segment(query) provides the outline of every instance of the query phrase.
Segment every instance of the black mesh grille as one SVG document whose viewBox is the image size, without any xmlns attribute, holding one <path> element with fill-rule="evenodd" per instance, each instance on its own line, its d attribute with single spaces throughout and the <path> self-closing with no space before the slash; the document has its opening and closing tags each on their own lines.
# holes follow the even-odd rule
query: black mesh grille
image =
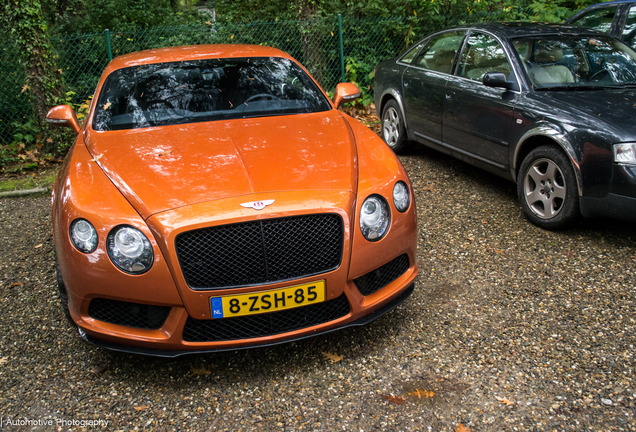
<svg viewBox="0 0 636 432">
<path fill-rule="evenodd" d="M 324 302 L 297 308 L 264 314 L 238 317 L 206 320 L 197 320 L 189 317 L 184 328 L 183 340 L 189 342 L 203 342 L 236 340 L 274 335 L 292 331 L 332 321 L 345 316 L 350 312 L 349 304 L 344 294 L 337 298 Z"/>
<path fill-rule="evenodd" d="M 216 289 L 261 284 L 300 278 L 333 270 L 340 266 L 343 243 L 343 226 L 341 216 L 333 214 L 321 214 L 281 218 L 205 228 L 186 232 L 178 235 L 175 241 L 176 252 L 186 283 L 193 289 Z"/>
<path fill-rule="evenodd" d="M 409 261 L 408 256 L 405 254 L 394 259 L 388 263 L 354 280 L 355 283 L 361 293 L 366 296 L 372 294 L 390 283 L 406 272 L 409 267 Z"/>
<path fill-rule="evenodd" d="M 89 316 L 94 319 L 114 324 L 131 327 L 146 329 L 159 329 L 164 323 L 167 318 L 171 308 L 167 307 L 125 302 L 100 298 L 94 298 L 89 305 Z"/>
</svg>

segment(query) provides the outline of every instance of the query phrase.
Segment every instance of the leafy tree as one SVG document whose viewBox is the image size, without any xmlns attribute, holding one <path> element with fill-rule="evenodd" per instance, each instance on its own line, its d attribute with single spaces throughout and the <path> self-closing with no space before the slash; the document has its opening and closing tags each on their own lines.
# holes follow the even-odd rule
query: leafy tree
<svg viewBox="0 0 636 432">
<path fill-rule="evenodd" d="M 22 92 L 28 91 L 33 97 L 36 116 L 36 120 L 42 127 L 48 109 L 57 103 L 62 94 L 61 78 L 56 66 L 56 55 L 51 45 L 46 21 L 42 12 L 42 6 L 40 0 L 4 0 L 2 4 L 4 26 L 7 30 L 9 35 L 23 51 L 22 59 L 26 72 L 26 80 Z"/>
<path fill-rule="evenodd" d="M 102 31 L 107 28 L 113 30 L 126 30 L 183 24 L 198 21 L 202 19 L 191 0 L 136 0 L 132 2 L 127 0 L 50 0 L 47 4 L 47 16 L 57 32 L 65 34 Z"/>
</svg>

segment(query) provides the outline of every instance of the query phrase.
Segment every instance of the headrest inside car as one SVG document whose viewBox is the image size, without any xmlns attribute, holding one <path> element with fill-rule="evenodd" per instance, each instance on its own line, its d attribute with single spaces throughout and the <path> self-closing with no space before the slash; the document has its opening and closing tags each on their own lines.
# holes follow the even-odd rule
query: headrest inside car
<svg viewBox="0 0 636 432">
<path fill-rule="evenodd" d="M 558 62 L 563 59 L 563 51 L 560 49 L 553 49 L 541 47 L 535 51 L 534 57 L 536 63 L 554 63 Z"/>
</svg>

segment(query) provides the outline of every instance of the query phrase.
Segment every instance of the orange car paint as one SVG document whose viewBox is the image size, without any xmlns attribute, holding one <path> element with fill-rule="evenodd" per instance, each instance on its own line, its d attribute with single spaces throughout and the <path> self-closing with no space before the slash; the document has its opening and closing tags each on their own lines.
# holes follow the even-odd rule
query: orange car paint
<svg viewBox="0 0 636 432">
<path fill-rule="evenodd" d="M 83 331 L 96 338 L 117 344 L 165 350 L 207 350 L 252 346 L 305 336 L 353 322 L 390 302 L 412 284 L 417 274 L 415 202 L 408 176 L 397 158 L 381 139 L 360 123 L 334 108 L 326 112 L 208 122 L 118 131 L 98 132 L 91 129 L 94 103 L 58 175 L 53 193 L 52 206 L 55 245 L 61 273 L 69 295 L 69 308 L 74 320 Z M 186 286 L 174 249 L 174 238 L 179 233 L 197 228 L 260 219 L 324 212 L 340 213 L 345 224 L 343 257 L 339 268 L 331 272 L 298 280 L 227 290 L 195 291 Z M 184 342 L 180 335 L 188 315 L 197 319 L 211 319 L 209 297 L 286 287 L 319 279 L 326 280 L 328 300 L 346 294 L 351 307 L 350 314 L 336 321 L 277 335 L 243 340 L 197 343 Z M 228 46 L 202 46 L 146 51 L 116 58 L 106 68 L 97 88 L 97 95 L 108 74 L 119 68 L 143 64 L 206 58 L 270 56 L 292 58 L 281 51 L 265 47 L 232 45 Z M 146 330 L 111 324 L 88 317 L 88 303 L 95 297 L 172 307 L 169 318 L 159 330 Z M 147 273 L 134 276 L 122 272 L 111 263 L 105 248 L 105 239 L 111 229 L 122 224 L 132 225 L 142 231 L 151 242 L 154 252 L 154 264 Z M 368 242 L 361 234 L 357 217 L 364 199 L 372 194 L 382 195 L 391 207 L 391 224 L 388 233 L 379 242 Z M 405 252 L 411 261 L 409 270 L 387 286 L 365 298 L 357 289 L 352 280 L 377 268 Z M 96 252 L 85 254 L 75 249 L 69 239 L 69 224 L 78 217 L 88 219 L 98 231 L 99 243 Z M 411 205 L 402 214 L 393 206 L 392 189 L 399 179 L 406 182 L 411 192 Z M 275 203 L 260 211 L 242 207 L 239 203 L 274 198 Z M 70 114 L 57 106 L 51 115 L 57 118 L 69 118 Z"/>
</svg>

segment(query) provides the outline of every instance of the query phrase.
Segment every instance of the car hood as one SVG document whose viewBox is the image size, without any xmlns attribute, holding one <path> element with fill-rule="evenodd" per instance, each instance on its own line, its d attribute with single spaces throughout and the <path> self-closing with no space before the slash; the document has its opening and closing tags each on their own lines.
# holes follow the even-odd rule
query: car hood
<svg viewBox="0 0 636 432">
<path fill-rule="evenodd" d="M 328 190 L 355 192 L 357 181 L 357 159 L 354 140 L 346 122 L 336 109 L 319 113 L 206 122 L 128 130 L 99 132 L 92 130 L 86 132 L 85 143 L 95 161 L 144 219 L 159 212 L 209 201 L 257 193 L 262 200 L 268 199 L 268 193 L 283 191 Z"/>
<path fill-rule="evenodd" d="M 576 115 L 571 120 L 575 122 L 582 122 L 588 127 L 596 125 L 603 131 L 607 133 L 607 125 L 611 127 L 619 140 L 633 140 L 636 136 L 636 124 L 633 120 L 636 116 L 636 90 L 632 89 L 626 90 L 609 90 L 565 91 L 535 92 L 536 99 L 540 98 L 549 105 L 561 116 Z"/>
</svg>

